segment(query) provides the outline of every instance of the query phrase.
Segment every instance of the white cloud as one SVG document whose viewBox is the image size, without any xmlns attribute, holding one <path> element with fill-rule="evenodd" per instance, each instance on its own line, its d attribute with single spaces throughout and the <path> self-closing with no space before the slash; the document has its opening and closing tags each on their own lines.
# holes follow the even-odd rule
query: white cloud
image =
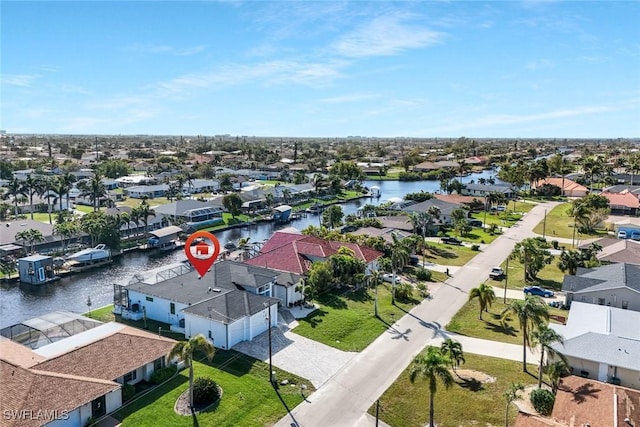
<svg viewBox="0 0 640 427">
<path fill-rule="evenodd" d="M 378 98 L 381 96 L 375 94 L 369 93 L 354 93 L 352 94 L 348 94 L 334 97 L 324 98 L 318 100 L 323 103 L 338 104 L 345 103 L 358 102 Z"/>
<path fill-rule="evenodd" d="M 23 87 L 31 87 L 33 82 L 37 79 L 41 77 L 40 75 L 30 74 L 3 74 L 1 77 L 1 82 L 4 84 Z"/>
<path fill-rule="evenodd" d="M 179 48 L 169 45 L 136 43 L 128 47 L 124 50 L 140 53 L 155 54 L 168 54 L 178 56 L 187 56 L 199 53 L 205 50 L 207 46 L 201 45 L 183 48 Z"/>
<path fill-rule="evenodd" d="M 348 57 L 360 57 L 394 55 L 409 49 L 415 49 L 440 43 L 445 34 L 428 30 L 418 25 L 410 25 L 403 22 L 409 19 L 409 14 L 396 13 L 385 16 L 381 16 L 349 33 L 333 44 L 333 48 L 338 54 Z"/>
</svg>

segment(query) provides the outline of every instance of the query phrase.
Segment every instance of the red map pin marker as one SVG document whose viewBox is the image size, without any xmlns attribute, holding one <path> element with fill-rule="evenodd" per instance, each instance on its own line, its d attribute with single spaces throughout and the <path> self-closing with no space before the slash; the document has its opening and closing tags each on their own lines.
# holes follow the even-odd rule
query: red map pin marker
<svg viewBox="0 0 640 427">
<path fill-rule="evenodd" d="M 191 264 L 198 272 L 202 278 L 206 274 L 211 266 L 216 260 L 220 252 L 220 244 L 217 238 L 212 234 L 206 231 L 199 231 L 190 235 L 186 240 L 184 249 L 185 253 Z"/>
</svg>

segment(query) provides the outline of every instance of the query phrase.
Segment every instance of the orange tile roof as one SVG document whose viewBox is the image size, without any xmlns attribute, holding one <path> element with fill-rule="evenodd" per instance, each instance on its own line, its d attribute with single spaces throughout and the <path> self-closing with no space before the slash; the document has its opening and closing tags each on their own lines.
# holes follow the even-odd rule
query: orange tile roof
<svg viewBox="0 0 640 427">
<path fill-rule="evenodd" d="M 632 193 L 628 192 L 615 193 L 603 192 L 600 194 L 609 200 L 610 206 L 624 206 L 629 208 L 636 209 L 640 208 L 640 199 Z"/>
<path fill-rule="evenodd" d="M 564 178 L 564 191 L 588 191 L 587 187 L 577 183 L 567 178 Z M 563 187 L 563 179 L 556 177 L 550 177 L 543 180 L 539 181 L 534 185 L 534 189 L 535 188 L 539 187 L 545 184 L 548 184 L 556 186 L 562 189 Z"/>
<path fill-rule="evenodd" d="M 174 344 L 174 340 L 129 327 L 128 327 L 107 337 L 80 347 L 62 355 L 49 359 L 34 366 L 35 369 L 60 373 L 107 380 L 114 380 L 141 366 L 167 354 Z"/>
<path fill-rule="evenodd" d="M 4 360 L 0 360 L 0 376 L 2 387 L 0 395 L 0 413 L 20 413 L 24 416 L 7 419 L 3 416 L 1 425 L 9 427 L 23 427 L 40 426 L 53 420 L 44 416 L 38 419 L 38 415 L 42 411 L 53 411 L 60 416 L 64 415 L 63 411 L 71 411 L 103 395 L 120 388 L 120 384 L 110 381 L 58 374 L 31 369 L 26 369 L 17 365 Z"/>
</svg>

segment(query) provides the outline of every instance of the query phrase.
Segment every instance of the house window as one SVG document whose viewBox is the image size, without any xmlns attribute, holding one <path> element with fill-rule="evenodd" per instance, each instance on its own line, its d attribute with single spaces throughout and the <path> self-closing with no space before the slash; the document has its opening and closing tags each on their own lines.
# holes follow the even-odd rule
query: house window
<svg viewBox="0 0 640 427">
<path fill-rule="evenodd" d="M 621 308 L 624 309 L 628 309 L 628 303 L 629 305 L 628 301 L 623 300 L 621 304 Z"/>
<path fill-rule="evenodd" d="M 170 303 L 170 314 L 174 315 L 175 313 L 175 303 Z"/>
<path fill-rule="evenodd" d="M 152 302 L 154 301 L 153 297 L 147 296 L 146 299 L 146 301 Z"/>
<path fill-rule="evenodd" d="M 134 370 L 124 375 L 124 383 L 126 384 L 136 379 L 137 377 L 137 372 L 138 371 Z"/>
<path fill-rule="evenodd" d="M 164 367 L 164 357 L 160 357 L 154 361 L 154 371 L 156 371 Z"/>
<path fill-rule="evenodd" d="M 598 298 L 598 305 L 604 305 L 605 303 L 605 299 L 603 298 Z"/>
</svg>

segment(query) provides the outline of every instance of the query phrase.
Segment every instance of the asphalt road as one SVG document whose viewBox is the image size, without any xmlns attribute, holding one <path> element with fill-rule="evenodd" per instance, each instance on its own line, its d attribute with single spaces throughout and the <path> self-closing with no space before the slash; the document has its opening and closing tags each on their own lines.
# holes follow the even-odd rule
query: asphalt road
<svg viewBox="0 0 640 427">
<path fill-rule="evenodd" d="M 518 241 L 535 235 L 531 231 L 543 218 L 545 209 L 551 210 L 557 203 L 551 202 L 537 205 L 518 222 L 462 268 L 433 294 L 433 298 L 424 301 L 400 319 L 382 319 L 390 323 L 390 327 L 368 347 L 357 355 L 317 391 L 275 425 L 279 427 L 314 427 L 341 426 L 348 427 L 370 425 L 370 419 L 365 413 L 411 362 L 415 356 L 434 340 L 438 342 L 441 335 L 440 331 L 466 302 L 469 290 L 486 280 L 492 267 L 501 263 L 506 259 Z M 486 342 L 486 348 L 475 349 L 485 354 L 499 356 L 500 347 L 492 348 L 491 342 Z"/>
</svg>

